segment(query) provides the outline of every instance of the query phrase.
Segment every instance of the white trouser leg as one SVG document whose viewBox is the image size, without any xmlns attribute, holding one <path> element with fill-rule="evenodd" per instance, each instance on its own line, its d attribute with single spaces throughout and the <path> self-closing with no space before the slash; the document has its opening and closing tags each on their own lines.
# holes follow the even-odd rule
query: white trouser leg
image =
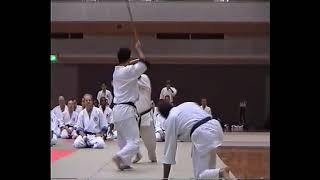
<svg viewBox="0 0 320 180">
<path fill-rule="evenodd" d="M 61 137 L 62 139 L 66 139 L 69 138 L 69 134 L 66 129 L 63 129 L 61 132 Z"/>
<path fill-rule="evenodd" d="M 121 157 L 125 164 L 126 165 L 131 165 L 131 163 L 132 157 L 136 155 L 139 151 L 139 133 L 138 124 L 135 118 L 131 118 L 129 119 L 117 122 L 114 123 L 116 130 L 117 128 L 118 138 L 118 144 L 121 150 L 116 153 L 117 156 Z"/>
<path fill-rule="evenodd" d="M 140 132 L 141 136 L 142 139 L 148 151 L 148 155 L 150 160 L 152 161 L 156 161 L 156 152 L 155 154 L 156 146 L 156 138 L 154 132 L 154 127 L 152 126 L 141 126 Z"/>
<path fill-rule="evenodd" d="M 53 136 L 51 140 L 51 145 L 55 145 L 57 142 L 57 138 L 56 134 L 53 134 Z"/>
<path fill-rule="evenodd" d="M 87 145 L 81 135 L 79 135 L 75 140 L 73 146 L 76 148 L 83 148 L 87 147 Z"/>
<path fill-rule="evenodd" d="M 194 145 L 192 147 L 192 159 L 193 163 L 194 173 L 195 178 L 204 179 L 217 179 L 219 178 L 219 174 L 220 168 L 216 169 L 216 150 L 214 149 L 205 154 L 201 153 L 198 152 Z"/>
</svg>

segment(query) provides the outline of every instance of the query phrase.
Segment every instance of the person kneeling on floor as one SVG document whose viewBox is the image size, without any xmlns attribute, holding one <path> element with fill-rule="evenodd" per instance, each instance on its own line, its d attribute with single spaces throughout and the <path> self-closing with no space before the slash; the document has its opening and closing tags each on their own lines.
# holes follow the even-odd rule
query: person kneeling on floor
<svg viewBox="0 0 320 180">
<path fill-rule="evenodd" d="M 104 148 L 105 143 L 102 136 L 105 134 L 108 128 L 107 122 L 103 113 L 99 108 L 93 106 L 93 102 L 92 95 L 88 94 L 84 94 L 85 104 L 85 109 L 84 109 L 80 112 L 78 116 L 78 120 L 76 126 L 77 134 L 80 134 L 79 135 L 74 142 L 73 146 L 76 148 Z"/>
</svg>

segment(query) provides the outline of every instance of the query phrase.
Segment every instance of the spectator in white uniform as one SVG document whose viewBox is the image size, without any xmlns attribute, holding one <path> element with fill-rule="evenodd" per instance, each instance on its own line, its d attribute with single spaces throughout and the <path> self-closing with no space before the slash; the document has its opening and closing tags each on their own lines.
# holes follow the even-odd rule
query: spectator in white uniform
<svg viewBox="0 0 320 180">
<path fill-rule="evenodd" d="M 84 94 L 85 102 L 85 109 L 83 110 L 79 113 L 76 127 L 77 129 L 77 134 L 79 135 L 76 139 L 73 144 L 75 148 L 87 148 L 85 147 L 94 148 L 104 148 L 105 143 L 102 137 L 105 132 L 106 134 L 107 128 L 107 122 L 103 113 L 100 109 L 93 106 L 93 104 L 92 95 L 88 94 L 86 94 L 85 96 Z"/>
<path fill-rule="evenodd" d="M 74 107 L 73 100 L 69 100 L 67 104 L 68 110 L 63 112 L 63 117 L 62 121 L 59 122 L 59 126 L 61 130 L 61 138 L 66 139 L 73 138 L 74 140 L 77 136 L 77 134 L 75 129 L 76 121 L 77 123 L 78 114 L 75 110 L 74 112 Z"/>
<path fill-rule="evenodd" d="M 201 101 L 201 108 L 205 111 L 212 117 L 211 109 L 208 105 L 207 107 L 207 99 L 206 98 L 202 98 Z"/>
<path fill-rule="evenodd" d="M 113 126 L 113 121 L 112 110 L 109 106 L 108 100 L 104 97 L 101 97 L 100 100 L 100 107 L 99 107 L 100 109 L 103 113 L 106 118 L 107 123 L 108 125 L 108 129 L 110 129 L 112 125 L 112 127 L 113 131 L 108 130 L 109 134 L 104 134 L 105 139 L 112 139 L 116 138 L 116 134 L 117 134 L 115 130 L 113 128 L 114 124 Z"/>
<path fill-rule="evenodd" d="M 162 99 L 162 100 L 166 98 L 164 97 L 168 95 L 170 97 L 170 101 L 172 104 L 174 100 L 174 96 L 175 97 L 177 93 L 177 89 L 173 87 L 172 86 L 171 82 L 172 81 L 168 80 L 166 82 L 166 87 L 162 88 L 160 95 L 160 98 L 158 99 Z"/>
<path fill-rule="evenodd" d="M 156 151 L 156 140 L 154 126 L 152 109 L 151 92 L 151 83 L 149 78 L 146 74 L 142 74 L 138 79 L 139 93 L 139 100 L 134 104 L 136 105 L 139 116 L 140 134 L 146 148 L 147 148 L 149 160 L 152 162 L 157 162 L 156 154 L 155 149 Z M 136 159 L 132 163 L 136 163 L 141 160 L 142 156 L 140 152 L 136 155 Z"/>
<path fill-rule="evenodd" d="M 56 117 L 54 113 L 53 112 L 53 111 L 50 112 L 51 126 L 51 146 L 56 144 L 58 140 L 58 135 L 60 134 L 60 130 L 58 126 L 58 122 Z"/>
<path fill-rule="evenodd" d="M 100 101 L 101 97 L 105 97 L 108 101 L 110 105 L 111 104 L 113 99 L 112 93 L 108 90 L 107 91 L 107 87 L 105 83 L 102 83 L 101 88 L 102 89 L 98 92 L 97 97 L 97 99 L 100 105 Z"/>
<path fill-rule="evenodd" d="M 77 113 L 81 113 L 79 112 L 83 110 L 82 106 L 78 105 L 77 103 L 77 99 L 75 98 L 73 99 L 74 107 L 74 108 Z"/>
<path fill-rule="evenodd" d="M 139 151 L 139 130 L 137 120 L 137 110 L 134 103 L 138 100 L 139 96 L 138 78 L 146 71 L 149 64 L 148 62 L 144 60 L 144 56 L 141 50 L 141 45 L 138 41 L 135 46 L 139 56 L 139 59 L 134 60 L 130 61 L 131 50 L 127 48 L 119 48 L 118 55 L 119 65 L 115 66 L 112 83 L 114 90 L 114 98 L 113 117 L 114 125 L 117 130 L 117 137 L 118 145 L 120 149 L 115 155 L 112 159 L 118 168 L 118 169 L 122 170 L 130 168 L 131 163 L 132 159 Z"/>
<path fill-rule="evenodd" d="M 177 146 L 177 139 L 185 141 L 192 141 L 192 149 L 191 153 L 195 179 L 208 179 L 229 178 L 229 168 L 216 168 L 216 148 L 222 144 L 223 140 L 223 132 L 219 122 L 208 115 L 204 110 L 199 107 L 199 105 L 193 102 L 185 102 L 174 108 L 170 103 L 161 100 L 158 104 L 160 114 L 166 119 L 164 125 L 166 130 L 164 151 L 163 164 L 164 171 L 163 172 L 163 178 L 168 178 L 169 176 L 171 165 L 176 163 L 175 158 Z"/>
<path fill-rule="evenodd" d="M 67 111 L 68 109 L 66 105 L 65 100 L 63 96 L 59 96 L 59 105 L 52 109 L 52 111 L 54 114 L 58 122 L 61 122 L 63 118 L 63 112 Z"/>
</svg>

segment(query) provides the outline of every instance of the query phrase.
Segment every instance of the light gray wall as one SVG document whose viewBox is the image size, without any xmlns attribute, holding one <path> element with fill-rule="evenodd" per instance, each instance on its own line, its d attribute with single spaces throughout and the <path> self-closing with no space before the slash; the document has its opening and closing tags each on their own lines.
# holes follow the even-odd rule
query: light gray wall
<svg viewBox="0 0 320 180">
<path fill-rule="evenodd" d="M 233 2 L 225 3 L 203 2 L 183 2 L 131 2 L 130 5 L 134 21 L 192 21 L 215 22 L 270 22 L 270 2 Z M 51 21 L 130 21 L 129 13 L 125 1 L 120 1 L 118 2 L 103 2 L 93 3 L 71 2 L 51 2 Z"/>
</svg>

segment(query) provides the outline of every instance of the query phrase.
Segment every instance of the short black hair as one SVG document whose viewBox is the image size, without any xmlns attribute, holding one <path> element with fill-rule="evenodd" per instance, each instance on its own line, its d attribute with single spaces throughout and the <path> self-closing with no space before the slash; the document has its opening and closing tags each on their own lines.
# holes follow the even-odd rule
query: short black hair
<svg viewBox="0 0 320 180">
<path fill-rule="evenodd" d="M 173 106 L 172 104 L 168 102 L 163 100 L 159 100 L 158 104 L 157 105 L 159 111 L 162 117 L 163 116 L 164 118 L 168 118 L 170 110 L 174 107 Z"/>
<path fill-rule="evenodd" d="M 119 63 L 123 63 L 127 61 L 128 61 L 131 56 L 131 50 L 128 48 L 120 48 L 118 51 L 117 55 L 118 57 Z"/>
</svg>

